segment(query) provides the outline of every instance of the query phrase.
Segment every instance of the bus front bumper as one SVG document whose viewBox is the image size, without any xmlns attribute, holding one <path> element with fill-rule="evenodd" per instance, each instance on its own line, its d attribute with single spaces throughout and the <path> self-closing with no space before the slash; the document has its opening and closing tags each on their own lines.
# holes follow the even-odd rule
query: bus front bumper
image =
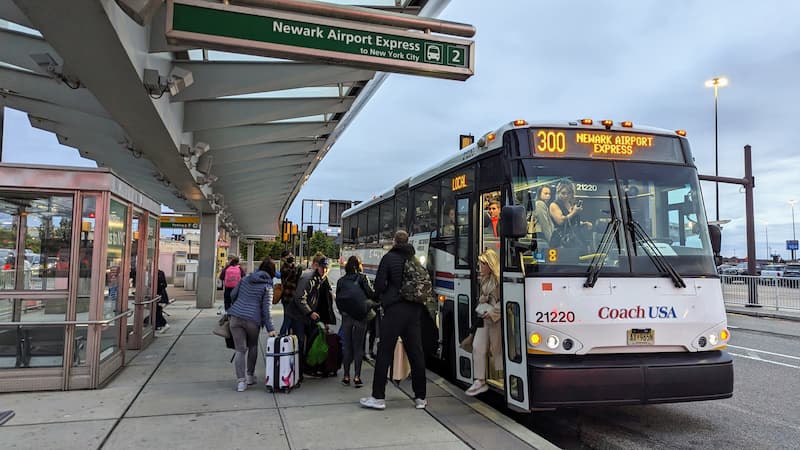
<svg viewBox="0 0 800 450">
<path fill-rule="evenodd" d="M 552 356 L 528 355 L 529 390 L 532 408 L 546 408 L 578 406 L 649 404 L 711 400 L 732 397 L 733 388 L 733 365 L 731 356 L 724 350 L 692 353 L 627 354 L 568 356 Z"/>
</svg>

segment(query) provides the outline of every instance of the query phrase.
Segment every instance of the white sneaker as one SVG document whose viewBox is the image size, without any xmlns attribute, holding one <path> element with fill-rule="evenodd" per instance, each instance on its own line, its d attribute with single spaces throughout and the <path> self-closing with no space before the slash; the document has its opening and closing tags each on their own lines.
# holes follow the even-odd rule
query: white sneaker
<svg viewBox="0 0 800 450">
<path fill-rule="evenodd" d="M 246 375 L 246 384 L 249 385 L 254 385 L 255 383 L 255 379 L 254 375 Z"/>
<path fill-rule="evenodd" d="M 425 399 L 420 399 L 418 398 L 414 400 L 415 402 L 415 408 L 418 409 L 426 409 L 427 404 L 427 400 Z"/>
<path fill-rule="evenodd" d="M 475 396 L 488 390 L 488 386 L 486 383 L 479 380 L 475 380 L 475 382 L 464 392 L 469 396 Z"/>
<path fill-rule="evenodd" d="M 169 324 L 165 324 L 164 326 L 160 328 L 159 333 L 163 333 L 162 334 L 170 327 Z"/>
<path fill-rule="evenodd" d="M 361 406 L 368 408 L 382 410 L 386 408 L 385 399 L 377 399 L 371 396 L 369 397 L 361 398 L 360 401 Z"/>
<path fill-rule="evenodd" d="M 242 392 L 246 390 L 247 388 L 245 381 L 239 381 L 237 385 L 237 392 Z"/>
</svg>

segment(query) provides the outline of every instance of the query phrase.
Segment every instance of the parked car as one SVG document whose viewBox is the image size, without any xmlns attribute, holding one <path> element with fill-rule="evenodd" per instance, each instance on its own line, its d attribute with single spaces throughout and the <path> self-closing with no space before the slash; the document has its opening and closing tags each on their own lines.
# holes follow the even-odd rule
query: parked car
<svg viewBox="0 0 800 450">
<path fill-rule="evenodd" d="M 730 264 L 724 263 L 725 264 L 720 264 L 717 268 L 718 275 L 719 274 L 724 274 L 728 273 L 725 271 L 734 267 L 734 266 Z"/>
<path fill-rule="evenodd" d="M 781 285 L 788 287 L 795 288 L 800 288 L 800 264 L 787 264 L 784 269 L 781 281 Z"/>
<path fill-rule="evenodd" d="M 779 278 L 783 276 L 784 268 L 785 266 L 782 264 L 769 264 L 762 269 L 760 276 L 761 278 L 760 282 L 767 284 L 776 285 Z"/>
</svg>

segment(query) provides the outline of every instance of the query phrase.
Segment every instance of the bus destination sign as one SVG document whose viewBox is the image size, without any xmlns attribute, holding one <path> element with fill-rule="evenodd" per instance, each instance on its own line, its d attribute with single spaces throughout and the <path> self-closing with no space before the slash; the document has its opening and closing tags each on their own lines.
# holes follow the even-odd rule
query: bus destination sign
<svg viewBox="0 0 800 450">
<path fill-rule="evenodd" d="M 564 157 L 572 158 L 617 159 L 640 161 L 651 161 L 684 163 L 684 158 L 679 137 L 675 137 L 627 132 L 598 130 L 572 129 L 531 129 L 531 136 L 532 154 L 537 157 L 559 158 Z"/>
<path fill-rule="evenodd" d="M 330 62 L 369 69 L 458 80 L 464 81 L 474 74 L 474 41 L 413 32 L 391 27 L 292 12 L 215 3 L 202 0 L 167 0 L 166 39 L 173 45 L 193 45 L 225 51 L 300 60 Z"/>
</svg>

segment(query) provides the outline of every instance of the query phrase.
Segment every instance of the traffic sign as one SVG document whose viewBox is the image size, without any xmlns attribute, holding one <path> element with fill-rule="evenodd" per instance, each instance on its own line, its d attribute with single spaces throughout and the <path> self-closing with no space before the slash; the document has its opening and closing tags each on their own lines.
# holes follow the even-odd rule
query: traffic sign
<svg viewBox="0 0 800 450">
<path fill-rule="evenodd" d="M 800 250 L 799 246 L 798 245 L 798 240 L 786 240 L 786 249 L 791 251 L 792 250 Z"/>
<path fill-rule="evenodd" d="M 367 69 L 459 80 L 464 81 L 474 74 L 474 41 L 403 30 L 398 28 L 263 8 L 246 7 L 209 2 L 204 0 L 167 0 L 166 39 L 173 45 L 194 45 L 226 51 L 284 58 L 331 62 Z"/>
</svg>

